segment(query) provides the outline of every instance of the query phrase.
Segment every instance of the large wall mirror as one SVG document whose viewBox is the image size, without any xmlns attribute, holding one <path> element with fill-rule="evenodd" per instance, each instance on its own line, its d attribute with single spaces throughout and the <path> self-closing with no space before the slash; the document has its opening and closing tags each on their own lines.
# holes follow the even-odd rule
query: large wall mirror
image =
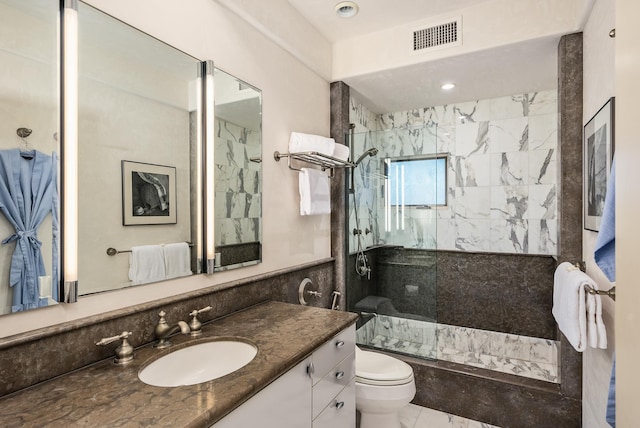
<svg viewBox="0 0 640 428">
<path fill-rule="evenodd" d="M 47 0 L 0 0 L 0 303 L 0 314 L 23 311 L 56 303 L 56 289 L 58 254 L 54 237 L 58 232 L 57 212 L 53 208 L 57 198 L 56 179 L 58 144 L 56 140 L 59 120 L 58 93 L 58 47 L 57 42 L 58 2 Z"/>
<path fill-rule="evenodd" d="M 215 226 L 216 270 L 225 270 L 255 264 L 261 262 L 261 155 L 262 99 L 260 90 L 217 68 L 214 71 L 215 105 L 215 210 Z"/>
<path fill-rule="evenodd" d="M 197 84 L 200 61 L 84 3 L 79 3 L 78 13 L 79 29 L 79 131 L 79 227 L 78 276 L 81 295 L 148 283 L 198 273 L 197 253 L 193 246 L 197 241 L 197 226 L 194 215 L 199 199 L 191 178 L 199 173 L 191 169 L 192 159 L 196 157 Z M 162 266 L 163 256 L 168 261 Z"/>
<path fill-rule="evenodd" d="M 198 127 L 203 114 L 199 105 L 202 62 L 84 3 L 78 1 L 78 174 L 78 287 L 80 296 L 202 273 L 202 214 L 215 216 L 216 271 L 260 263 L 261 256 L 261 91 L 221 70 L 214 69 L 215 127 L 215 213 L 203 213 L 203 196 L 197 189 L 202 176 L 202 141 Z M 56 168 L 60 117 L 58 47 L 59 3 L 48 0 L 0 0 L 0 171 L 0 241 L 7 241 L 0 245 L 0 315 L 57 303 L 58 247 L 58 226 Z M 23 183 L 38 180 L 43 199 L 36 220 L 19 219 L 21 208 L 7 209 L 7 198 L 17 200 L 28 196 L 29 186 L 16 185 L 10 192 L 11 174 Z M 28 279 L 12 287 L 11 271 L 16 272 L 15 250 L 22 240 L 37 248 L 40 255 Z M 137 263 L 148 256 L 157 258 L 160 247 L 165 264 L 161 270 Z M 20 228 L 20 222 L 30 222 L 29 228 Z"/>
</svg>

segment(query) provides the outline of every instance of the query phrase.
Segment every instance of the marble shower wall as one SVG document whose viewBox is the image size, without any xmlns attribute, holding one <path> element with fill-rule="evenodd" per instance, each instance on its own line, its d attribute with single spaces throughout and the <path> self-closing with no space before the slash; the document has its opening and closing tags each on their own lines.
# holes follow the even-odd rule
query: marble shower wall
<svg viewBox="0 0 640 428">
<path fill-rule="evenodd" d="M 256 242 L 260 240 L 261 197 L 260 184 L 260 163 L 250 162 L 250 158 L 257 158 L 261 157 L 260 134 L 251 130 L 220 119 L 216 119 L 215 154 L 215 202 L 216 232 L 215 242 L 217 246 L 244 243 Z"/>
<path fill-rule="evenodd" d="M 364 245 L 391 244 L 414 248 L 485 252 L 555 255 L 557 251 L 558 220 L 557 113 L 556 90 L 547 91 L 383 114 L 376 116 L 352 98 L 350 116 L 358 132 L 354 140 L 354 157 L 373 146 L 379 149 L 377 157 L 365 159 L 355 170 L 356 198 L 361 229 L 370 228 L 372 232 L 364 237 Z M 448 153 L 448 206 L 431 209 L 407 207 L 402 210 L 395 207 L 385 210 L 382 161 L 385 157 L 437 154 Z M 350 208 L 351 229 L 355 228 L 354 209 Z M 354 252 L 356 241 L 352 235 L 350 250 Z M 373 115 L 377 120 L 371 124 Z"/>
</svg>

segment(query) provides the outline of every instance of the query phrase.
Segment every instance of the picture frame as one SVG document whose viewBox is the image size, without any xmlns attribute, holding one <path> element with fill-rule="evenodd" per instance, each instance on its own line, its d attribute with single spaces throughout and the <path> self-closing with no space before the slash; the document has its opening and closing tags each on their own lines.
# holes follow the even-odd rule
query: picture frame
<svg viewBox="0 0 640 428">
<path fill-rule="evenodd" d="M 177 224 L 176 186 L 176 168 L 174 167 L 122 160 L 122 217 L 124 226 L 145 225 Z"/>
<path fill-rule="evenodd" d="M 587 123 L 584 127 L 583 142 L 583 187 L 584 229 L 599 232 L 610 173 L 614 149 L 614 114 L 615 97 L 611 97 Z"/>
</svg>

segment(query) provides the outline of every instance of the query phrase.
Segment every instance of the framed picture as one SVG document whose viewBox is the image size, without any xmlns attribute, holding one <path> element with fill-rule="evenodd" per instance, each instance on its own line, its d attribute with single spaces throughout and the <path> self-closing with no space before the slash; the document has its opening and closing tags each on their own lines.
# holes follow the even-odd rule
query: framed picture
<svg viewBox="0 0 640 428">
<path fill-rule="evenodd" d="M 607 101 L 607 102 L 584 127 L 583 146 L 584 172 L 583 185 L 584 229 L 595 231 L 599 231 L 610 173 L 611 165 L 613 157 L 614 145 L 614 96 Z"/>
<path fill-rule="evenodd" d="M 122 167 L 123 225 L 144 225 L 173 224 L 177 223 L 176 208 L 176 168 L 172 167 L 122 160 Z"/>
</svg>

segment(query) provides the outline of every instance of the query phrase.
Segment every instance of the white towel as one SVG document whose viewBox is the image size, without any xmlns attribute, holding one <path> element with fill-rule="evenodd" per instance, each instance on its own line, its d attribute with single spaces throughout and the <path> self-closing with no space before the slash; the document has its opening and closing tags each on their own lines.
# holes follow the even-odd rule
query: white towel
<svg viewBox="0 0 640 428">
<path fill-rule="evenodd" d="M 166 279 L 181 277 L 192 275 L 190 267 L 191 261 L 191 256 L 189 247 L 186 242 L 181 242 L 179 243 L 173 243 L 164 245 L 164 255 L 166 275 Z"/>
<path fill-rule="evenodd" d="M 131 248 L 129 278 L 132 282 L 132 285 L 137 285 L 164 280 L 166 276 L 164 253 L 163 249 L 161 245 L 147 245 L 143 246 L 135 246 Z"/>
<path fill-rule="evenodd" d="M 290 137 L 289 146 L 289 151 L 292 153 L 307 152 L 318 152 L 329 156 L 333 156 L 335 147 L 335 143 L 334 139 L 315 135 L 292 132 Z"/>
<path fill-rule="evenodd" d="M 600 295 L 593 295 L 587 294 L 587 316 L 588 322 L 587 327 L 589 338 L 589 344 L 592 348 L 607 349 L 607 337 L 606 328 L 602 316 L 602 300 Z M 591 280 L 591 287 L 598 291 L 598 284 Z M 589 298 L 591 298 L 592 303 L 590 303 Z"/>
<path fill-rule="evenodd" d="M 300 215 L 310 215 L 327 214 L 331 212 L 330 197 L 330 184 L 328 176 L 323 171 L 307 168 L 302 168 L 299 174 L 300 211 Z"/>
<path fill-rule="evenodd" d="M 601 305 L 600 296 L 591 295 L 586 292 L 585 287 L 590 286 L 597 289 L 595 282 L 587 275 L 569 263 L 563 262 L 557 268 L 554 275 L 553 305 L 552 312 L 559 328 L 573 347 L 580 352 L 584 351 L 588 344 L 593 347 L 606 347 L 606 334 L 601 316 Z M 598 307 L 600 311 L 599 322 L 597 315 Z M 604 340 L 602 338 L 604 332 Z"/>
<path fill-rule="evenodd" d="M 332 156 L 343 161 L 347 161 L 349 158 L 350 154 L 350 150 L 348 146 L 341 144 L 336 143 L 335 146 L 334 151 Z"/>
</svg>

